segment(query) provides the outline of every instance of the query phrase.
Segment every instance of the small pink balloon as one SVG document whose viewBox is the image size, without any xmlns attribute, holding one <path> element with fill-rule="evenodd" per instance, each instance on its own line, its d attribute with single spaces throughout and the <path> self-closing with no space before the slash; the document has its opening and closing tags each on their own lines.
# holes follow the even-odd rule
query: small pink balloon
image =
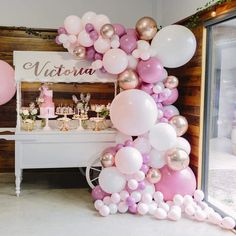
<svg viewBox="0 0 236 236">
<path fill-rule="evenodd" d="M 114 156 L 116 153 L 116 147 L 110 147 L 106 148 L 103 152 L 106 153 L 104 152 L 112 153 Z"/>
<path fill-rule="evenodd" d="M 59 36 L 56 36 L 55 41 L 56 44 L 61 45 L 62 44 L 59 40 Z"/>
<path fill-rule="evenodd" d="M 103 198 L 110 195 L 110 194 L 107 193 L 103 191 L 99 185 L 97 185 L 92 191 L 92 196 L 94 200 L 103 200 Z"/>
<path fill-rule="evenodd" d="M 137 42 L 136 38 L 132 35 L 126 35 L 128 34 L 124 35 L 120 38 L 120 48 L 126 52 L 127 54 L 131 54 L 133 50 L 137 47 Z"/>
<path fill-rule="evenodd" d="M 124 145 L 122 144 L 117 144 L 115 147 L 116 152 L 120 150 L 120 149 L 124 147 Z"/>
<path fill-rule="evenodd" d="M 172 117 L 180 114 L 178 110 L 175 106 L 171 105 L 167 105 L 169 106 L 165 106 L 163 107 L 164 117 L 168 119 L 168 120 L 172 118 Z"/>
<path fill-rule="evenodd" d="M 16 90 L 16 85 L 14 77 L 14 70 L 9 64 L 4 61 L 0 60 L 0 105 L 2 105 L 6 103 L 12 99 L 15 94 Z"/>
<path fill-rule="evenodd" d="M 131 35 L 133 35 L 136 39 L 137 41 L 138 39 L 137 31 L 135 29 L 131 28 L 130 28 L 126 30 L 126 34 Z"/>
<path fill-rule="evenodd" d="M 172 201 L 174 196 L 177 194 L 179 194 L 183 196 L 187 195 L 191 195 L 192 196 L 196 188 L 196 179 L 194 174 L 192 170 L 188 167 L 180 171 L 174 171 L 169 169 L 168 166 L 165 166 L 161 169 L 160 169 L 162 177 L 160 181 L 155 185 L 156 191 L 161 191 L 164 196 L 164 200 L 167 201 Z"/>
<path fill-rule="evenodd" d="M 140 90 L 141 88 L 141 90 L 146 92 L 147 93 L 151 95 L 153 92 L 153 84 L 149 83 L 142 83 Z"/>
<path fill-rule="evenodd" d="M 163 71 L 164 69 L 160 62 L 157 58 L 153 57 L 151 57 L 151 58 L 145 61 L 143 61 L 141 60 L 138 64 L 137 69 L 138 73 L 141 78 L 143 82 L 150 83 L 155 83 L 161 81 L 161 80 L 163 76 Z"/>
<path fill-rule="evenodd" d="M 137 204 L 133 204 L 132 206 L 129 206 L 129 212 L 133 214 L 137 214 Z"/>
<path fill-rule="evenodd" d="M 178 92 L 177 88 L 171 90 L 171 94 L 170 97 L 169 95 L 167 99 L 163 101 L 163 105 L 170 105 L 176 102 L 178 98 L 179 95 Z"/>
<path fill-rule="evenodd" d="M 94 55 L 95 60 L 102 60 L 103 56 L 103 55 L 99 53 L 95 53 L 95 57 Z"/>
<path fill-rule="evenodd" d="M 148 165 L 144 164 L 143 164 L 140 170 L 144 172 L 146 174 L 147 173 L 149 169 Z"/>
<path fill-rule="evenodd" d="M 144 190 L 146 186 L 145 182 L 144 181 L 140 181 L 142 182 L 139 182 L 138 189 L 140 190 Z"/>
<path fill-rule="evenodd" d="M 134 146 L 133 141 L 129 140 L 125 141 L 125 146 L 129 146 L 132 147 Z"/>
<path fill-rule="evenodd" d="M 123 25 L 116 23 L 114 24 L 112 24 L 114 28 L 115 32 L 115 34 L 119 36 L 119 37 L 123 36 L 126 32 L 125 27 Z"/>
<path fill-rule="evenodd" d="M 86 59 L 90 61 L 95 59 L 95 54 L 96 52 L 93 46 L 86 49 Z"/>
<path fill-rule="evenodd" d="M 94 29 L 93 25 L 91 23 L 87 23 L 85 26 L 85 31 L 88 33 L 92 32 Z"/>
<path fill-rule="evenodd" d="M 89 35 L 90 39 L 94 41 L 96 41 L 98 39 L 99 35 L 95 30 L 94 30 L 90 32 Z"/>
<path fill-rule="evenodd" d="M 151 157 L 147 154 L 142 154 L 143 160 L 143 164 L 147 164 L 149 162 L 150 158 Z"/>
<path fill-rule="evenodd" d="M 63 27 L 59 27 L 57 31 L 59 35 L 62 34 L 67 34 L 67 32 L 65 28 Z"/>
<path fill-rule="evenodd" d="M 158 103 L 159 101 L 159 95 L 157 94 L 153 94 L 151 95 L 155 102 Z"/>
</svg>

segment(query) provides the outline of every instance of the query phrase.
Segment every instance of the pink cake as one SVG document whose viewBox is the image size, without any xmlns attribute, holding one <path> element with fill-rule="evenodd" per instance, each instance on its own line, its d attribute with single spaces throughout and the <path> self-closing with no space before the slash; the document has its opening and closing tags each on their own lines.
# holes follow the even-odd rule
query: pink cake
<svg viewBox="0 0 236 236">
<path fill-rule="evenodd" d="M 53 91 L 48 89 L 47 87 L 44 87 L 42 92 L 43 94 L 42 93 L 43 102 L 40 107 L 40 115 L 43 116 L 54 116 L 55 114 L 55 106 L 52 99 L 53 97 Z"/>
</svg>

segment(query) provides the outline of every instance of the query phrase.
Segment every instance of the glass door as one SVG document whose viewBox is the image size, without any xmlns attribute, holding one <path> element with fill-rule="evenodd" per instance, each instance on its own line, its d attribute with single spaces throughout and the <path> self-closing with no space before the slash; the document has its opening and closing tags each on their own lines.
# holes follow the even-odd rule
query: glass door
<svg viewBox="0 0 236 236">
<path fill-rule="evenodd" d="M 203 188 L 206 194 L 206 200 L 212 205 L 223 213 L 236 218 L 236 13 L 207 23 L 206 27 L 207 31 L 207 56 L 206 73 L 204 121 L 203 159 L 203 175 L 202 182 Z"/>
</svg>

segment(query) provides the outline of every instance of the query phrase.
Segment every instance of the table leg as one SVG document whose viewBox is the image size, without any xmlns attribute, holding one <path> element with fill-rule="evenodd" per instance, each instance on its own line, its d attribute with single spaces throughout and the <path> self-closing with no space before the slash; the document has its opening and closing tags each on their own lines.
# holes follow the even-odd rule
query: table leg
<svg viewBox="0 0 236 236">
<path fill-rule="evenodd" d="M 16 189 L 15 187 L 16 191 L 16 196 L 19 197 L 20 193 L 20 188 L 22 176 L 21 174 L 17 175 L 16 176 L 15 181 Z"/>
</svg>

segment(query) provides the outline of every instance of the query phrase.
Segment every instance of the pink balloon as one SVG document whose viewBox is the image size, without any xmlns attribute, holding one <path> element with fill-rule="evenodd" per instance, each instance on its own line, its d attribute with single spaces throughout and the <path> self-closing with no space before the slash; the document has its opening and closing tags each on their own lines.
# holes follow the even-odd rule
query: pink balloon
<svg viewBox="0 0 236 236">
<path fill-rule="evenodd" d="M 65 28 L 63 27 L 59 27 L 57 31 L 59 35 L 62 34 L 67 34 L 67 32 Z"/>
<path fill-rule="evenodd" d="M 90 60 L 94 60 L 96 51 L 95 50 L 93 46 L 86 49 L 86 59 L 92 61 Z"/>
<path fill-rule="evenodd" d="M 193 195 L 194 192 L 196 188 L 196 179 L 194 174 L 192 170 L 188 167 L 180 171 L 175 171 L 171 170 L 166 166 L 164 166 L 161 170 L 160 168 L 162 178 L 161 179 L 157 184 L 155 184 L 156 191 L 161 191 L 164 196 L 164 200 L 167 201 L 172 201 L 174 196 L 174 195 L 179 194 L 183 196 L 186 195 Z"/>
<path fill-rule="evenodd" d="M 150 83 L 154 83 L 158 82 L 162 79 L 163 75 L 163 67 L 158 59 L 154 57 L 153 57 L 148 60 L 144 61 L 141 60 L 138 64 L 137 69 L 138 73 L 141 78 L 143 82 Z"/>
<path fill-rule="evenodd" d="M 132 28 L 130 28 L 126 30 L 126 34 L 131 35 L 133 35 L 136 39 L 137 40 L 138 40 L 138 36 L 136 30 Z"/>
<path fill-rule="evenodd" d="M 16 90 L 16 86 L 14 78 L 14 69 L 7 63 L 1 60 L 0 61 L 0 105 L 2 105 L 6 103 L 12 99 L 15 94 Z"/>
<path fill-rule="evenodd" d="M 153 95 L 153 84 L 146 83 L 142 83 L 141 88 L 141 90 L 146 92 L 147 93 L 151 95 L 152 93 Z"/>
<path fill-rule="evenodd" d="M 165 106 L 163 107 L 164 117 L 168 119 L 168 120 L 172 118 L 172 117 L 180 114 L 178 110 L 175 106 L 171 105 L 167 105 L 169 106 Z"/>
<path fill-rule="evenodd" d="M 128 60 L 127 55 L 123 50 L 119 49 L 110 49 L 104 54 L 103 61 L 103 65 L 106 71 L 111 74 L 119 74 L 125 70 L 127 68 L 128 64 Z"/>
<path fill-rule="evenodd" d="M 78 36 L 78 40 L 79 44 L 80 44 L 85 47 L 89 47 L 93 45 L 93 41 L 90 37 L 88 33 L 84 30 L 80 32 Z"/>
<path fill-rule="evenodd" d="M 167 99 L 163 101 L 163 105 L 170 105 L 176 102 L 178 98 L 178 91 L 176 87 L 175 89 L 173 89 L 171 90 L 171 94 Z"/>
<path fill-rule="evenodd" d="M 127 54 L 131 54 L 133 50 L 137 47 L 137 42 L 136 38 L 132 35 L 126 35 L 128 34 L 124 35 L 120 38 L 120 48 L 126 52 Z"/>
<path fill-rule="evenodd" d="M 99 185 L 97 185 L 92 191 L 92 196 L 94 200 L 103 200 L 104 197 L 109 196 L 111 195 L 103 191 Z"/>
<path fill-rule="evenodd" d="M 115 23 L 117 24 L 113 24 L 113 26 L 115 30 L 115 34 L 119 36 L 119 37 L 123 36 L 126 32 L 125 27 L 123 25 L 119 24 Z"/>
</svg>

